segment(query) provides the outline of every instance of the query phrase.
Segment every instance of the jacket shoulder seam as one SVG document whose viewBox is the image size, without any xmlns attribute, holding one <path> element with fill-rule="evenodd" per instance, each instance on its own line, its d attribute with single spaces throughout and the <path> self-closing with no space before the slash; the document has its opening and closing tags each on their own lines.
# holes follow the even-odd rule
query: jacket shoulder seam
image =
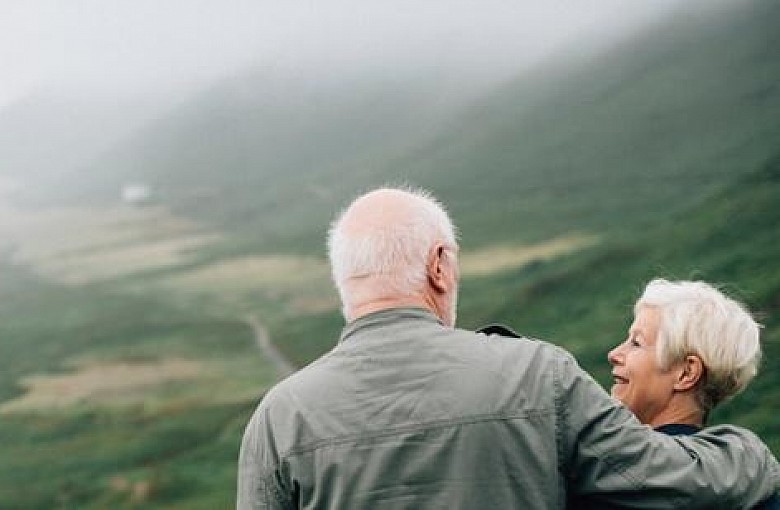
<svg viewBox="0 0 780 510">
<path fill-rule="evenodd" d="M 315 440 L 305 444 L 291 448 L 280 456 L 288 457 L 311 452 L 321 448 L 341 445 L 357 441 L 387 438 L 404 434 L 442 429 L 455 426 L 470 425 L 494 421 L 507 421 L 527 418 L 535 416 L 547 416 L 555 413 L 555 408 L 538 408 L 526 410 L 522 412 L 509 414 L 499 413 L 476 415 L 451 419 L 436 420 L 427 422 L 397 426 L 392 428 L 331 437 Z"/>
</svg>

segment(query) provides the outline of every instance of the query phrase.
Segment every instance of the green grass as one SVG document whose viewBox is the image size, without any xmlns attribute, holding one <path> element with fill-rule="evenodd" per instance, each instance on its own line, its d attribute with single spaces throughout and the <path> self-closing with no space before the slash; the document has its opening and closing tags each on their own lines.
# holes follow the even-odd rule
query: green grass
<svg viewBox="0 0 780 510">
<path fill-rule="evenodd" d="M 235 481 L 235 465 L 242 431 L 254 406 L 254 401 L 240 404 L 164 410 L 150 414 L 141 409 L 121 411 L 94 410 L 71 414 L 16 415 L 4 418 L 0 424 L 0 436 L 4 444 L 4 453 L 0 468 L 0 501 L 4 508 L 29 509 L 46 508 L 171 508 L 174 502 L 182 508 L 230 508 L 233 504 Z M 133 496 L 132 489 L 112 486 L 112 479 L 125 479 L 131 484 L 147 484 L 149 493 L 141 497 Z"/>
<path fill-rule="evenodd" d="M 239 321 L 206 316 L 199 317 L 190 311 L 175 308 L 150 296 L 139 297 L 102 290 L 96 287 L 67 287 L 49 284 L 17 268 L 1 264 L 3 282 L 0 291 L 0 398 L 6 399 L 20 392 L 15 382 L 24 375 L 60 370 L 71 360 L 87 352 L 96 359 L 139 361 L 164 356 L 204 357 L 227 352 L 241 353 L 255 352 L 249 327 Z"/>
<path fill-rule="evenodd" d="M 764 437 L 776 454 L 780 454 L 780 424 L 772 410 L 780 408 L 780 232 L 780 156 L 751 171 L 736 168 L 734 174 L 745 175 L 689 210 L 677 213 L 655 226 L 630 235 L 613 236 L 597 246 L 553 261 L 533 263 L 523 268 L 480 278 L 467 278 L 462 282 L 459 311 L 459 326 L 473 329 L 490 322 L 502 322 L 527 335 L 547 340 L 565 347 L 575 354 L 582 366 L 607 385 L 610 369 L 605 356 L 608 350 L 623 340 L 632 318 L 633 304 L 646 282 L 655 277 L 674 279 L 699 279 L 721 285 L 727 293 L 746 304 L 763 322 L 764 362 L 759 374 L 748 391 L 717 409 L 712 418 L 714 422 L 731 422 L 749 427 Z M 281 322 L 271 336 L 300 366 L 333 347 L 344 320 L 335 312 Z"/>
<path fill-rule="evenodd" d="M 607 350 L 623 339 L 632 314 L 632 306 L 644 283 L 656 276 L 677 279 L 699 279 L 722 285 L 726 292 L 748 305 L 763 322 L 764 364 L 750 391 L 719 408 L 713 417 L 717 421 L 729 421 L 752 427 L 770 442 L 776 454 L 780 445 L 778 422 L 769 410 L 780 406 L 780 273 L 778 263 L 780 256 L 780 208 L 780 158 L 774 158 L 746 177 L 692 209 L 638 235 L 608 243 L 543 270 L 534 278 L 534 268 L 494 277 L 490 280 L 466 282 L 463 287 L 464 320 L 472 327 L 484 320 L 506 322 L 527 334 L 547 339 L 571 349 L 583 365 L 604 383 L 608 380 Z M 469 293 L 479 296 L 495 286 L 502 289 L 503 300 L 491 308 L 469 299 Z"/>
<path fill-rule="evenodd" d="M 0 293 L 0 391 L 3 401 L 23 392 L 16 382 L 22 375 L 72 372 L 75 361 L 112 361 L 143 362 L 174 356 L 218 362 L 219 371 L 209 379 L 159 388 L 135 403 L 105 406 L 87 402 L 60 409 L 41 409 L 0 415 L 0 440 L 4 444 L 0 462 L 0 508 L 37 509 L 62 508 L 232 508 L 234 499 L 235 467 L 241 434 L 262 390 L 273 382 L 273 371 L 258 354 L 249 328 L 244 322 L 194 313 L 148 297 L 121 294 L 96 287 L 62 287 L 44 282 L 17 267 L 3 264 Z M 112 478 L 129 479 L 130 489 L 112 488 Z M 147 486 L 148 494 L 132 496 L 132 485 Z"/>
<path fill-rule="evenodd" d="M 75 200 L 113 200 L 124 181 L 137 173 L 159 187 L 164 204 L 206 223 L 225 235 L 225 241 L 198 253 L 187 265 L 143 271 L 95 285 L 70 287 L 52 284 L 0 258 L 0 402 L 21 395 L 20 378 L 33 374 L 70 372 L 85 361 L 147 362 L 166 357 L 193 358 L 217 366 L 218 377 L 156 388 L 141 402 L 112 406 L 87 402 L 57 411 L 0 415 L 0 508 L 122 508 L 210 509 L 232 508 L 238 447 L 243 427 L 262 392 L 274 381 L 273 369 L 259 355 L 241 315 L 253 311 L 268 327 L 275 343 L 295 364 L 302 366 L 335 345 L 344 320 L 336 310 L 301 315 L 290 292 L 247 293 L 234 311 L 213 295 L 182 295 L 154 283 L 235 255 L 265 253 L 322 256 L 328 220 L 355 192 L 384 183 L 417 183 L 431 188 L 450 208 L 467 249 L 545 240 L 576 232 L 600 234 L 601 243 L 581 252 L 462 282 L 459 325 L 469 328 L 501 321 L 521 332 L 565 346 L 604 384 L 608 379 L 607 350 L 623 339 L 636 298 L 649 278 L 701 279 L 720 284 L 762 317 L 765 354 L 762 371 L 746 392 L 718 409 L 712 420 L 741 424 L 756 430 L 780 454 L 780 339 L 780 157 L 780 118 L 778 3 L 754 0 L 707 21 L 692 16 L 669 20 L 608 54 L 561 63 L 510 83 L 452 120 L 454 112 L 434 112 L 424 109 L 438 82 L 419 83 L 417 100 L 387 84 L 361 82 L 354 96 L 346 86 L 332 105 L 331 89 L 266 104 L 236 93 L 229 81 L 103 158 L 94 187 L 49 186 Z M 264 92 L 262 73 L 245 78 Z M 149 494 L 132 496 L 133 487 L 146 487 Z"/>
</svg>

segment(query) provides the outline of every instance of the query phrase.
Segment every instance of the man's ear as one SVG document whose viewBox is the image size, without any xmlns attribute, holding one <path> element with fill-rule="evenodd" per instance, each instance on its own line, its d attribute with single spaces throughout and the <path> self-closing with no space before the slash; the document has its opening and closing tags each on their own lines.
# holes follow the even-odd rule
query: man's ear
<svg viewBox="0 0 780 510">
<path fill-rule="evenodd" d="M 702 360 L 696 355 L 688 355 L 682 362 L 682 366 L 674 386 L 674 390 L 686 391 L 691 389 L 700 381 L 704 374 L 704 366 Z"/>
<path fill-rule="evenodd" d="M 446 277 L 446 272 L 444 267 L 446 254 L 446 247 L 441 243 L 436 243 L 429 252 L 427 268 L 427 278 L 432 288 L 440 293 L 446 293 L 449 289 L 449 283 Z"/>
</svg>

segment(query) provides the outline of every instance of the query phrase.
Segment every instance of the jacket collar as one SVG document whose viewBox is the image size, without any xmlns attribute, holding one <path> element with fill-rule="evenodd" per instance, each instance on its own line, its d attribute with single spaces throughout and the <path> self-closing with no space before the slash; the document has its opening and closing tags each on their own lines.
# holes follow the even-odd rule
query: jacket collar
<svg viewBox="0 0 780 510">
<path fill-rule="evenodd" d="M 683 424 L 666 424 L 655 428 L 656 431 L 661 432 L 668 435 L 691 435 L 701 430 L 701 428 L 693 425 Z"/>
<path fill-rule="evenodd" d="M 436 323 L 443 325 L 442 321 L 431 312 L 422 308 L 405 307 L 401 308 L 393 308 L 382 310 L 365 315 L 354 320 L 346 325 L 342 331 L 339 341 L 341 343 L 346 341 L 355 334 L 361 331 L 390 324 L 395 323 L 401 320 L 420 320 L 426 322 Z"/>
</svg>

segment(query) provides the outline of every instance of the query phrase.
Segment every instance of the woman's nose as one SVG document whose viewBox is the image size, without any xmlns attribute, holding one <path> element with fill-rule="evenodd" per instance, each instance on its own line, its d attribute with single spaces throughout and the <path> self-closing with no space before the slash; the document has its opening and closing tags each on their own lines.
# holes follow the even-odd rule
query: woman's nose
<svg viewBox="0 0 780 510">
<path fill-rule="evenodd" d="M 610 364 L 614 365 L 618 364 L 620 360 L 619 360 L 621 352 L 621 348 L 623 344 L 620 344 L 608 352 L 607 358 Z"/>
</svg>

